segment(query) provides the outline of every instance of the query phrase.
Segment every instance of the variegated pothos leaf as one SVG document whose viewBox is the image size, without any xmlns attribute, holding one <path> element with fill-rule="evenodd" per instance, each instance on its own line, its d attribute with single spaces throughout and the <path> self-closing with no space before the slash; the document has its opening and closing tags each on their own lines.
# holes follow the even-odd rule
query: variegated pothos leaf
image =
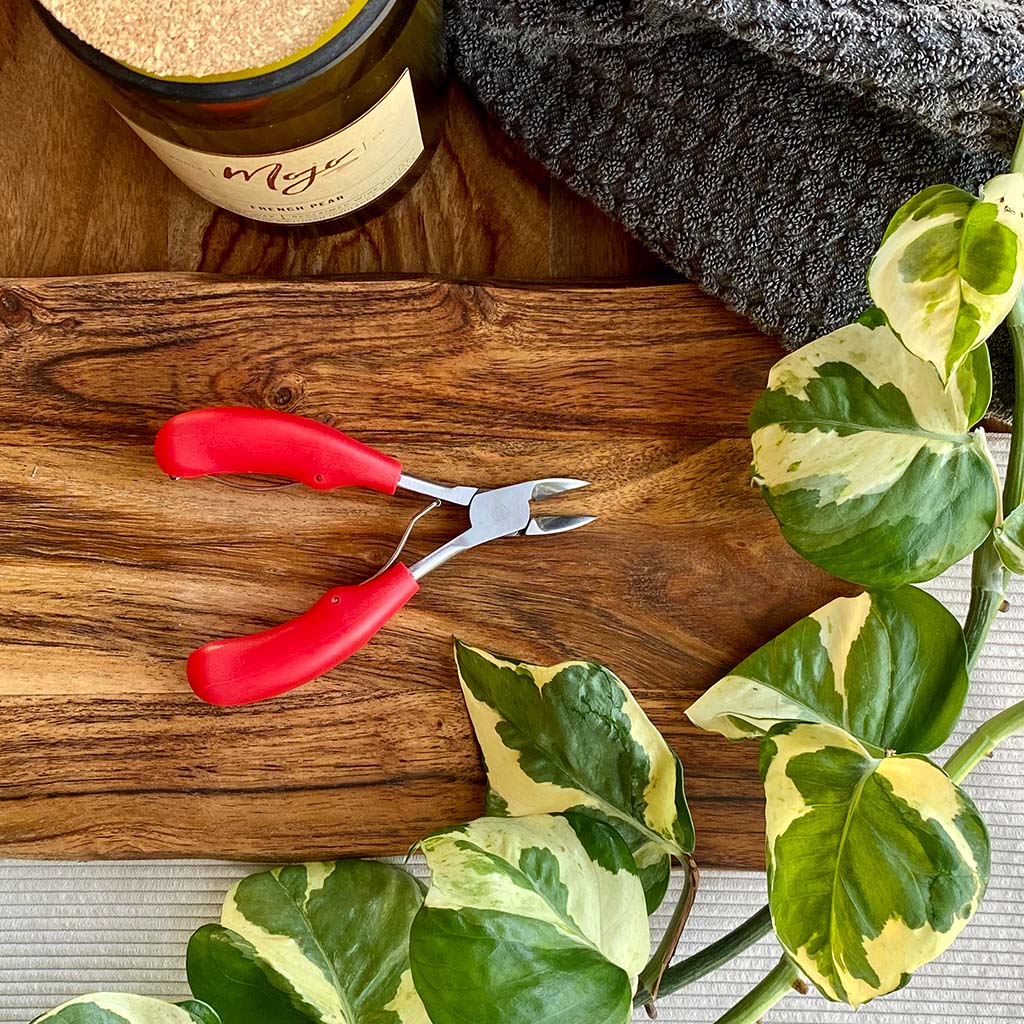
<svg viewBox="0 0 1024 1024">
<path fill-rule="evenodd" d="M 1024 574 L 1024 506 L 1018 506 L 1008 515 L 1003 523 L 994 530 L 994 541 L 996 550 L 1003 565 L 1012 572 L 1018 574 Z"/>
<path fill-rule="evenodd" d="M 240 881 L 226 895 L 220 924 L 200 928 L 190 940 L 187 963 L 191 990 L 216 1008 L 224 1024 L 412 1024 L 427 1024 L 428 1018 L 412 984 L 408 960 L 409 929 L 423 899 L 420 884 L 403 870 L 383 863 L 354 860 L 293 865 L 255 874 Z"/>
<path fill-rule="evenodd" d="M 486 818 L 428 837 L 420 843 L 432 873 L 431 886 L 411 931 L 410 956 L 415 984 L 434 1024 L 464 1024 L 467 1018 L 492 1024 L 625 1024 L 631 1017 L 631 998 L 650 951 L 650 936 L 643 890 L 629 848 L 615 830 L 587 814 Z"/>
<path fill-rule="evenodd" d="M 867 322 L 848 325 L 787 356 L 771 369 L 767 391 L 759 398 L 751 418 L 755 476 L 788 541 L 802 556 L 839 577 L 868 586 L 888 589 L 934 577 L 978 547 L 993 528 L 998 503 L 995 470 L 982 433 L 968 430 L 988 405 L 992 382 L 986 347 L 977 349 L 945 388 L 929 364 L 910 353 L 885 325 L 872 318 Z"/>
<path fill-rule="evenodd" d="M 118 993 L 96 993 L 79 997 L 69 1001 L 37 1018 L 33 1024 L 150 1024 L 219 1024 L 219 1018 L 212 1008 L 196 1001 L 191 1001 L 178 1005 L 143 996 Z"/>
<path fill-rule="evenodd" d="M 762 736 L 777 724 L 787 721 L 823 722 L 839 726 L 876 750 L 928 753 L 946 741 L 960 716 L 968 686 L 966 643 L 959 623 L 939 601 L 915 587 L 905 587 L 892 591 L 870 591 L 853 598 L 838 598 L 801 620 L 752 654 L 696 701 L 685 713 L 696 726 L 735 739 Z"/>
<path fill-rule="evenodd" d="M 488 774 L 488 813 L 516 816 L 584 809 L 613 825 L 629 844 L 644 882 L 651 911 L 662 901 L 668 881 L 669 855 L 684 857 L 694 849 L 694 831 L 683 790 L 683 771 L 680 762 L 621 680 L 605 667 L 591 662 L 576 661 L 542 667 L 501 658 L 456 641 L 455 652 L 460 681 Z"/>
<path fill-rule="evenodd" d="M 766 845 L 770 905 L 776 934 L 790 956 L 826 997 L 855 1006 L 903 986 L 914 970 L 941 954 L 967 924 L 985 892 L 991 862 L 987 832 L 978 810 L 941 769 L 922 755 L 905 754 L 877 757 L 844 730 L 824 724 L 784 724 L 771 731 L 762 743 L 761 770 L 766 792 Z"/>
<path fill-rule="evenodd" d="M 910 351 L 932 364 L 945 382 L 972 349 L 984 343 L 1009 312 L 1024 281 L 1024 174 L 1000 174 L 985 185 L 981 199 L 949 184 L 932 186 L 914 196 L 893 216 L 869 269 L 868 282 L 873 301 L 885 314 L 893 329 Z"/>
</svg>

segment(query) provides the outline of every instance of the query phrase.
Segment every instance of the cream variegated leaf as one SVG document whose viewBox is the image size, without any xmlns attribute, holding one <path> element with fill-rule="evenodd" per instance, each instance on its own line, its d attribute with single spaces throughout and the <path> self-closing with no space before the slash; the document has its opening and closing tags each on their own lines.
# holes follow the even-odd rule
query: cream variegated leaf
<svg viewBox="0 0 1024 1024">
<path fill-rule="evenodd" d="M 1024 506 L 1018 506 L 994 532 L 994 541 L 997 553 L 1004 566 L 1012 572 L 1018 574 L 1024 574 Z"/>
<path fill-rule="evenodd" d="M 1009 312 L 1024 281 L 1024 175 L 1015 173 L 997 176 L 986 184 L 980 198 L 951 185 L 935 185 L 915 195 L 895 215 L 869 268 L 868 283 L 873 301 L 885 314 L 893 329 L 910 351 L 932 364 L 945 382 L 972 349 L 984 343 Z"/>
<path fill-rule="evenodd" d="M 694 849 L 694 832 L 683 790 L 683 771 L 680 762 L 622 682 L 602 665 L 577 660 L 544 668 L 499 657 L 455 641 L 456 660 L 465 700 L 484 759 L 490 788 L 488 812 L 516 816 L 584 809 L 616 827 L 629 845 L 640 867 L 651 911 L 661 902 L 668 881 L 669 855 L 684 857 Z"/>
<path fill-rule="evenodd" d="M 206 925 L 193 935 L 188 948 L 188 976 L 193 993 L 216 1008 L 224 1024 L 419 1024 L 429 1021 L 412 984 L 408 958 L 409 929 L 423 899 L 420 884 L 401 869 L 382 863 L 355 860 L 292 865 L 252 875 L 233 886 L 225 899 L 220 925 Z"/>
<path fill-rule="evenodd" d="M 177 1005 L 149 997 L 119 993 L 96 993 L 79 997 L 69 1001 L 37 1018 L 33 1024 L 150 1024 L 219 1024 L 219 1018 L 213 1009 L 197 1001 L 190 1001 Z"/>
<path fill-rule="evenodd" d="M 431 886 L 411 931 L 410 956 L 414 982 L 434 1024 L 463 1024 L 468 1019 L 496 1024 L 626 1024 L 631 1015 L 631 998 L 650 951 L 650 936 L 643 889 L 630 851 L 615 829 L 584 813 L 483 819 L 428 837 L 420 844 L 431 871 Z"/>
<path fill-rule="evenodd" d="M 876 749 L 928 753 L 946 741 L 961 713 L 968 686 L 966 643 L 959 623 L 939 601 L 913 586 L 890 591 L 870 591 L 853 598 L 838 598 L 801 620 L 752 654 L 712 687 L 685 712 L 696 726 L 735 739 L 762 736 L 777 724 L 788 721 L 823 722 L 839 726 Z"/>
<path fill-rule="evenodd" d="M 843 578 L 867 586 L 888 589 L 934 577 L 978 547 L 993 528 L 997 506 L 996 473 L 982 433 L 969 430 L 987 407 L 992 385 L 987 348 L 977 348 L 945 387 L 929 365 L 908 351 L 874 313 L 792 353 L 776 364 L 752 414 L 753 472 L 790 545 L 810 561 Z"/>
<path fill-rule="evenodd" d="M 938 767 L 921 754 L 876 756 L 844 730 L 826 724 L 785 724 L 774 729 L 762 742 L 761 767 L 766 796 L 766 845 L 770 905 L 776 934 L 791 958 L 827 998 L 857 1006 L 901 987 L 915 970 L 941 954 L 967 924 L 985 892 L 991 863 L 985 826 L 974 804 Z"/>
</svg>

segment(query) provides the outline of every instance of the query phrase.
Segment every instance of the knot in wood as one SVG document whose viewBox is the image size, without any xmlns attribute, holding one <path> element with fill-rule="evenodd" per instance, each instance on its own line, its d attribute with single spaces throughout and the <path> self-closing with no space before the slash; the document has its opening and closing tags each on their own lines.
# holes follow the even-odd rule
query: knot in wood
<svg viewBox="0 0 1024 1024">
<path fill-rule="evenodd" d="M 264 398 L 267 406 L 280 411 L 293 411 L 299 404 L 304 394 L 304 380 L 297 375 L 289 374 L 270 383 L 265 392 Z"/>
<path fill-rule="evenodd" d="M 15 291 L 3 288 L 0 292 L 0 320 L 7 325 L 15 326 L 24 322 L 29 318 L 29 313 L 21 298 Z"/>
</svg>

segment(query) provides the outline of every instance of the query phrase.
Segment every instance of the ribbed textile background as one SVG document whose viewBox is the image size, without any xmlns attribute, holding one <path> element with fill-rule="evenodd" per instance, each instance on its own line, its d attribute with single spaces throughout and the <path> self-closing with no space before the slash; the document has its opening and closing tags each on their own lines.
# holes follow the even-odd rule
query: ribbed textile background
<svg viewBox="0 0 1024 1024">
<path fill-rule="evenodd" d="M 182 959 L 188 936 L 199 924 L 216 919 L 225 889 L 250 866 L 218 862 L 122 862 L 89 864 L 0 861 L 0 1024 L 21 1024 L 73 995 L 96 990 L 124 990 L 179 1000 L 187 995 Z M 993 875 L 986 899 L 976 918 L 942 958 L 920 971 L 905 989 L 854 1014 L 824 1001 L 818 994 L 791 997 L 769 1016 L 769 1024 L 939 1024 L 943 1022 L 1024 1021 L 1024 741 L 1018 736 L 972 774 L 967 785 L 985 815 L 992 835 Z M 1008 612 L 1000 618 L 978 666 L 964 720 L 948 750 L 981 720 L 1024 695 L 1024 585 L 1018 584 Z M 666 1024 L 711 1023 L 778 960 L 775 941 L 768 937 L 739 960 L 662 1004 L 660 1020 Z M 765 902 L 765 878 L 760 873 L 708 871 L 680 952 L 689 953 L 731 930 Z M 967 606 L 969 566 L 963 563 L 926 587 L 962 618 Z M 1008 439 L 996 436 L 991 442 L 998 462 L 1005 466 Z M 414 861 L 413 870 L 425 875 L 422 864 Z"/>
</svg>

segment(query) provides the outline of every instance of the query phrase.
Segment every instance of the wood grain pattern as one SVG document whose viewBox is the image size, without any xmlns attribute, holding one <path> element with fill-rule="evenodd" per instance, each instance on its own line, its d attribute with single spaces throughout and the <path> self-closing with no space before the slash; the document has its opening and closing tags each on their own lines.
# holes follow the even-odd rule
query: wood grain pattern
<svg viewBox="0 0 1024 1024">
<path fill-rule="evenodd" d="M 0 109 L 2 113 L 0 177 L 5 183 L 4 203 L 0 203 L 0 276 L 76 275 L 138 271 L 187 270 L 282 277 L 363 273 L 424 273 L 456 278 L 500 277 L 518 279 L 670 274 L 664 267 L 597 210 L 550 179 L 546 170 L 525 155 L 459 87 L 453 88 L 444 138 L 431 166 L 410 194 L 382 217 L 356 231 L 323 237 L 301 232 L 284 236 L 215 209 L 179 183 L 101 99 L 84 71 L 47 32 L 24 0 L 0 0 Z"/>
<path fill-rule="evenodd" d="M 762 824 L 754 748 L 705 737 L 686 725 L 682 711 L 706 686 L 762 641 L 843 589 L 787 550 L 767 509 L 749 485 L 746 413 L 778 353 L 774 345 L 691 287 L 516 287 L 421 280 L 263 282 L 192 275 L 147 275 L 89 279 L 8 281 L 0 290 L 0 534 L 5 584 L 0 593 L 0 854 L 64 857 L 211 855 L 266 859 L 399 852 L 424 831 L 479 813 L 482 775 L 450 659 L 450 635 L 541 662 L 585 654 L 618 669 L 683 757 L 705 864 L 759 864 Z M 304 489 L 253 496 L 206 482 L 170 482 L 151 461 L 151 439 L 167 416 L 214 403 L 245 403 L 317 415 L 396 455 L 417 475 L 486 487 L 551 473 L 583 476 L 594 488 L 563 498 L 561 508 L 597 512 L 597 523 L 564 537 L 502 541 L 465 555 L 431 576 L 412 604 L 364 651 L 324 679 L 271 703 L 220 711 L 195 701 L 183 677 L 183 659 L 201 641 L 263 628 L 300 612 L 332 585 L 365 577 L 383 561 L 416 503 L 355 490 L 321 495 Z M 462 527 L 458 509 L 428 515 L 412 539 L 410 558 L 428 551 Z"/>
<path fill-rule="evenodd" d="M 587 200 L 572 192 L 566 185 L 552 179 L 550 185 L 550 223 L 551 247 L 550 276 L 554 278 L 581 278 L 630 277 L 669 280 L 678 277 L 656 256 L 647 250 L 621 226 Z"/>
</svg>

